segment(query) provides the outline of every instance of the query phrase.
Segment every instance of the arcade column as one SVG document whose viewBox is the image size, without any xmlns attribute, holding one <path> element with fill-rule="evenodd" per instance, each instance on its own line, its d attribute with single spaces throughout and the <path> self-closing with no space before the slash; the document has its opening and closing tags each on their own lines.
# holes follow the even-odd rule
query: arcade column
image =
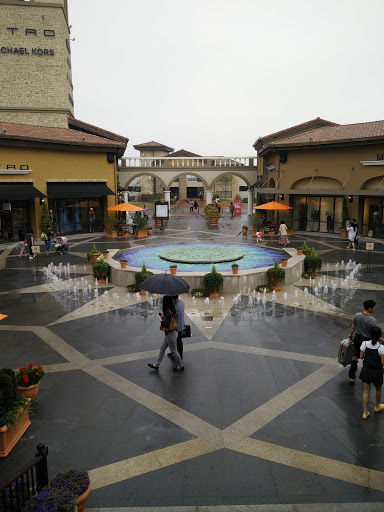
<svg viewBox="0 0 384 512">
<path fill-rule="evenodd" d="M 168 202 L 169 206 L 169 216 L 171 215 L 170 210 L 170 201 L 171 195 L 170 197 L 171 191 L 168 191 L 164 190 L 163 193 L 163 197 L 165 202 Z"/>
<path fill-rule="evenodd" d="M 207 190 L 205 191 L 206 205 L 213 203 L 212 202 L 212 190 Z"/>
<path fill-rule="evenodd" d="M 250 215 L 253 213 L 253 191 L 250 189 L 247 190 L 248 200 L 248 209 L 247 214 Z"/>
</svg>

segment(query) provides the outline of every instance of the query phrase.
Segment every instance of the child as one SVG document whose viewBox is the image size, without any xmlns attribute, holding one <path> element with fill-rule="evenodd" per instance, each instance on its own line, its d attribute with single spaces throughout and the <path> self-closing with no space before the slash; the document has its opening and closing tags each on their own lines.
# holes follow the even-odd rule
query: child
<svg viewBox="0 0 384 512">
<path fill-rule="evenodd" d="M 367 419 L 370 414 L 368 411 L 368 404 L 371 384 L 376 388 L 374 412 L 380 412 L 384 410 L 384 404 L 380 403 L 381 396 L 382 392 L 383 378 L 384 350 L 384 346 L 380 343 L 382 332 L 380 328 L 375 326 L 370 329 L 371 340 L 362 342 L 360 349 L 360 358 L 363 359 L 363 367 L 361 371 L 360 378 L 363 382 L 364 386 L 363 399 L 363 419 Z"/>
<path fill-rule="evenodd" d="M 259 230 L 257 230 L 256 235 L 256 240 L 257 244 L 258 242 L 262 242 L 262 239 L 261 234 Z"/>
</svg>

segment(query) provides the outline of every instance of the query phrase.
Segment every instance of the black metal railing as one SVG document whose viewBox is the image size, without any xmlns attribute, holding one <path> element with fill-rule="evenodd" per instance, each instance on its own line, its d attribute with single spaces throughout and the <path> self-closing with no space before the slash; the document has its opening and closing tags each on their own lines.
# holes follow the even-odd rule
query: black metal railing
<svg viewBox="0 0 384 512">
<path fill-rule="evenodd" d="M 35 458 L 22 467 L 5 482 L 0 483 L 0 512 L 20 512 L 28 499 L 39 491 L 48 484 L 48 471 L 47 462 L 48 448 L 41 443 L 38 443 Z"/>
</svg>

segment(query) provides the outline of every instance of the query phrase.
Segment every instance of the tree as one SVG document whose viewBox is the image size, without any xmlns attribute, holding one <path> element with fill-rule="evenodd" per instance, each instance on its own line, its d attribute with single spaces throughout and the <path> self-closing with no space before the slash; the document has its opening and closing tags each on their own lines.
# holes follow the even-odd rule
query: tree
<svg viewBox="0 0 384 512">
<path fill-rule="evenodd" d="M 349 220 L 349 214 L 348 207 L 347 198 L 345 195 L 343 198 L 342 206 L 341 225 L 341 229 L 346 229 L 346 225 Z"/>
<path fill-rule="evenodd" d="M 232 175 L 225 175 L 215 181 L 221 185 L 221 190 L 223 193 L 223 197 L 227 198 L 227 191 L 231 190 L 232 193 L 232 190 L 232 184 L 234 180 L 234 176 Z M 231 198 L 232 196 L 232 194 L 231 193 Z"/>
<path fill-rule="evenodd" d="M 47 203 L 48 202 L 44 201 L 41 215 L 40 226 L 42 230 L 44 230 L 48 227 L 52 225 L 52 222 L 50 214 Z"/>
</svg>

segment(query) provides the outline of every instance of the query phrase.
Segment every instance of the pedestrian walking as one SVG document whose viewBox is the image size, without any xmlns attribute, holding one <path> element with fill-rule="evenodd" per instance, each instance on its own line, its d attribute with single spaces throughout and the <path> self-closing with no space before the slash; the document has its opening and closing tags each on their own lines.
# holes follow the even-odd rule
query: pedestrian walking
<svg viewBox="0 0 384 512">
<path fill-rule="evenodd" d="M 287 227 L 284 221 L 282 220 L 281 220 L 279 228 L 279 233 L 280 237 L 279 244 L 285 246 L 290 243 L 287 236 Z"/>
<path fill-rule="evenodd" d="M 89 214 L 90 232 L 94 232 L 95 222 L 95 214 L 93 208 L 90 208 Z"/>
<path fill-rule="evenodd" d="M 29 259 L 32 259 L 35 255 L 33 254 L 32 247 L 34 243 L 34 235 L 33 231 L 31 227 L 29 227 L 28 226 L 26 235 L 27 245 L 29 249 L 30 254 Z"/>
<path fill-rule="evenodd" d="M 371 333 L 370 335 L 371 328 L 377 326 L 377 320 L 371 315 L 375 312 L 376 302 L 370 299 L 363 302 L 364 310 L 355 314 L 350 330 L 349 338 L 353 341 L 353 351 L 352 362 L 349 371 L 349 381 L 352 385 L 355 382 L 358 360 L 360 356 L 360 348 L 362 343 L 371 339 Z"/>
<path fill-rule="evenodd" d="M 179 354 L 181 359 L 183 360 L 183 348 L 182 333 L 185 328 L 185 322 L 184 317 L 185 305 L 184 301 L 177 295 L 173 297 L 173 302 L 175 309 L 175 318 L 177 325 L 177 351 Z M 174 358 L 171 352 L 166 355 L 173 360 Z"/>
<path fill-rule="evenodd" d="M 197 200 L 195 200 L 194 203 L 194 209 L 197 214 L 199 211 L 199 206 Z"/>
<path fill-rule="evenodd" d="M 51 242 L 54 236 L 54 234 L 51 226 L 48 226 L 44 232 L 43 232 L 41 237 L 45 242 L 47 254 L 47 256 L 51 256 L 50 255 Z M 44 237 L 42 236 L 45 235 Z"/>
<path fill-rule="evenodd" d="M 262 238 L 261 233 L 258 229 L 256 232 L 256 241 L 257 243 L 262 242 Z"/>
<path fill-rule="evenodd" d="M 171 296 L 163 296 L 163 314 L 159 314 L 158 318 L 160 322 L 160 329 L 163 330 L 165 335 L 157 358 L 155 363 L 148 363 L 149 367 L 155 370 L 158 370 L 167 348 L 169 348 L 176 363 L 176 367 L 172 370 L 177 372 L 184 371 L 184 368 L 182 360 L 177 350 L 177 324 L 175 320 L 176 310 Z"/>
<path fill-rule="evenodd" d="M 220 215 L 222 204 L 219 198 L 217 202 L 217 208 Z"/>
<path fill-rule="evenodd" d="M 233 202 L 231 202 L 229 208 L 231 214 L 231 218 L 233 218 L 234 214 L 234 206 Z"/>
<path fill-rule="evenodd" d="M 190 213 L 193 213 L 194 211 L 194 204 L 192 200 L 189 201 Z"/>
<path fill-rule="evenodd" d="M 384 346 L 379 342 L 381 338 L 382 332 L 380 328 L 375 326 L 370 329 L 370 340 L 362 342 L 360 350 L 360 358 L 363 359 L 363 367 L 359 377 L 363 382 L 364 386 L 363 397 L 363 419 L 367 419 L 370 414 L 368 410 L 368 405 L 371 383 L 376 388 L 375 401 L 375 406 L 374 411 L 377 413 L 384 410 L 384 404 L 380 403 L 382 394 L 383 376 L 384 354 Z"/>
<path fill-rule="evenodd" d="M 143 216 L 148 219 L 148 207 L 147 209 L 146 205 L 143 205 Z"/>
<path fill-rule="evenodd" d="M 352 221 L 349 225 L 348 229 L 347 227 L 348 236 L 348 240 L 349 242 L 347 247 L 348 249 L 353 248 L 351 249 L 355 250 L 355 240 L 357 233 L 357 228 L 355 228 L 355 226 L 353 222 Z"/>
<path fill-rule="evenodd" d="M 204 197 L 204 192 L 201 190 L 199 194 L 200 200 L 201 201 L 203 201 Z"/>
<path fill-rule="evenodd" d="M 356 219 L 352 219 L 352 224 L 355 230 L 355 248 L 356 246 L 359 250 L 360 248 L 360 239 L 358 233 L 358 225 Z"/>
</svg>

